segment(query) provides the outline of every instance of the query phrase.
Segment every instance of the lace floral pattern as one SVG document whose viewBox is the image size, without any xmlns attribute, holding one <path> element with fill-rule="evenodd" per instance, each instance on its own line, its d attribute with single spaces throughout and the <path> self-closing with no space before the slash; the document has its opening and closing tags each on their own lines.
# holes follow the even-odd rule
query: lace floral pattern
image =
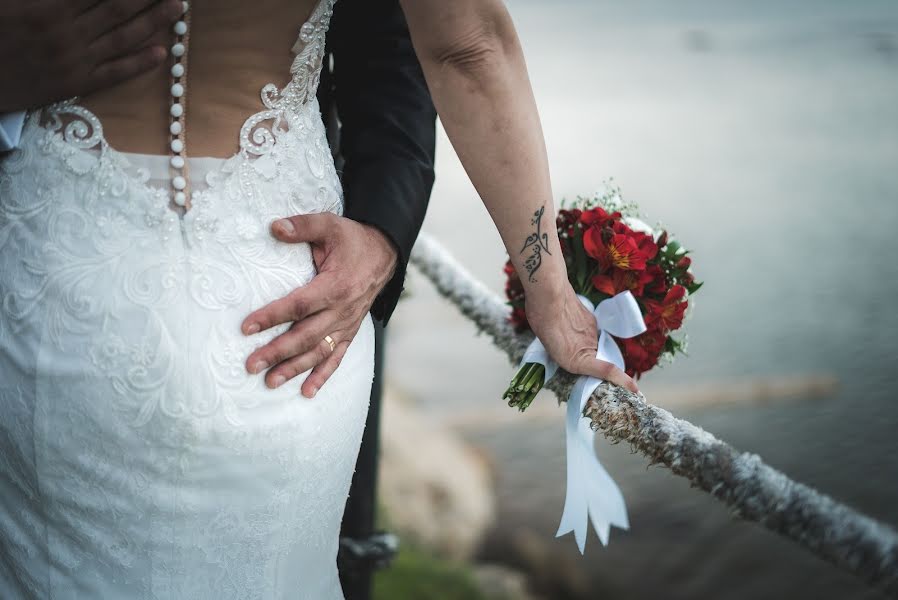
<svg viewBox="0 0 898 600">
<path fill-rule="evenodd" d="M 149 177 L 106 143 L 100 120 L 72 100 L 30 114 L 20 149 L 0 161 L 0 587 L 15 598 L 284 598 L 341 599 L 335 564 L 339 525 L 364 424 L 373 367 L 373 329 L 367 319 L 336 373 L 313 402 L 299 397 L 300 377 L 275 391 L 266 389 L 260 377 L 247 375 L 243 363 L 251 351 L 289 328 L 287 324 L 248 338 L 238 328 L 247 313 L 309 282 L 316 273 L 308 245 L 279 243 L 269 233 L 270 220 L 291 214 L 342 210 L 342 196 L 314 96 L 332 1 L 322 0 L 300 32 L 292 82 L 281 91 L 265 88 L 263 111 L 247 120 L 238 153 L 207 176 L 205 188 L 194 192 L 192 209 L 181 217 L 169 208 L 168 190 L 151 187 Z"/>
</svg>

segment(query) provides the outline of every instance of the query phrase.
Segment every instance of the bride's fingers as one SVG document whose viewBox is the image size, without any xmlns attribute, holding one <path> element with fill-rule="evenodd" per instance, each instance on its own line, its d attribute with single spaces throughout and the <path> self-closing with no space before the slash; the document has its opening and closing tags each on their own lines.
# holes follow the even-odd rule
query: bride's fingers
<svg viewBox="0 0 898 600">
<path fill-rule="evenodd" d="M 338 368 L 350 344 L 349 340 L 337 344 L 333 352 L 324 361 L 317 364 L 301 386 L 302 394 L 307 398 L 313 398 Z"/>
<path fill-rule="evenodd" d="M 608 381 L 620 387 L 622 387 L 634 393 L 638 393 L 639 389 L 634 380 L 625 373 L 619 368 L 611 363 L 592 358 L 584 365 L 585 374 Z"/>
</svg>

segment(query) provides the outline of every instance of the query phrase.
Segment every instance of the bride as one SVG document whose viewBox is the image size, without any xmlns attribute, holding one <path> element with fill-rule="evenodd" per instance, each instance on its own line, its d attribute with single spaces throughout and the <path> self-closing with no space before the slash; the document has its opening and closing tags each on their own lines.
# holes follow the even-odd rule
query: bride
<svg viewBox="0 0 898 600">
<path fill-rule="evenodd" d="M 340 366 L 312 403 L 299 397 L 298 384 L 268 389 L 246 357 L 290 328 L 288 323 L 260 332 L 240 331 L 246 314 L 310 281 L 316 272 L 309 245 L 280 243 L 269 234 L 274 220 L 290 214 L 342 213 L 342 196 L 315 97 L 333 0 L 193 1 L 170 36 L 172 62 L 166 68 L 90 96 L 30 111 L 18 149 L 0 160 L 0 585 L 4 598 L 310 598 L 342 598 L 335 564 L 339 527 L 364 426 L 372 374 L 373 336 L 369 318 L 351 343 Z M 554 209 L 540 124 L 517 37 L 501 0 L 402 0 L 412 37 L 443 125 L 495 223 L 526 288 L 528 320 L 555 359 L 569 371 L 601 377 L 636 390 L 633 381 L 611 365 L 595 360 L 596 324 L 569 286 L 552 218 Z"/>
</svg>

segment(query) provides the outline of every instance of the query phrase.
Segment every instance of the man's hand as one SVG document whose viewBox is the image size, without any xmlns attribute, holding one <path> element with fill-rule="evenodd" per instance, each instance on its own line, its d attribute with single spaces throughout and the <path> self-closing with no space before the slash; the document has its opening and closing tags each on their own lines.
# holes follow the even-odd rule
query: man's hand
<svg viewBox="0 0 898 600">
<path fill-rule="evenodd" d="M 166 38 L 172 25 L 182 13 L 181 0 L 0 0 L 0 112 L 23 110 L 101 89 L 131 78 L 160 64 L 166 57 Z"/>
<path fill-rule="evenodd" d="M 392 242 L 377 228 L 328 213 L 293 216 L 272 223 L 272 232 L 278 240 L 290 243 L 309 242 L 318 273 L 310 283 L 250 314 L 242 324 L 243 333 L 249 335 L 283 323 L 294 322 L 290 329 L 250 355 L 246 362 L 247 371 L 254 374 L 269 369 L 265 378 L 267 386 L 275 388 L 297 375 L 313 369 L 302 386 L 302 395 L 312 398 L 337 368 L 375 299 L 392 276 L 397 262 L 397 251 Z M 335 344 L 333 351 L 325 338 L 330 335 Z"/>
</svg>

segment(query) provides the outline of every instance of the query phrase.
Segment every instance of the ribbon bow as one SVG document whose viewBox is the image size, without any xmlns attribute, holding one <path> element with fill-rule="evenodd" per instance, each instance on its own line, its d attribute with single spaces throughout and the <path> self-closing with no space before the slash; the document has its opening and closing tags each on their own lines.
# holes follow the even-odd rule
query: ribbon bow
<svg viewBox="0 0 898 600">
<path fill-rule="evenodd" d="M 594 433 L 582 416 L 585 403 L 602 380 L 594 377 L 580 376 L 576 382 L 567 401 L 566 424 L 567 484 L 565 504 L 556 538 L 573 531 L 580 553 L 584 554 L 588 524 L 590 520 L 603 545 L 607 546 L 611 525 L 628 530 L 629 524 L 625 503 L 619 488 L 598 460 L 594 448 Z M 646 327 L 637 303 L 629 291 L 624 291 L 599 303 L 595 308 L 587 298 L 577 295 L 582 304 L 594 314 L 600 334 L 595 358 L 612 363 L 622 370 L 625 366 L 622 353 L 612 337 L 631 338 L 645 331 Z M 537 362 L 545 365 L 546 381 L 557 371 L 558 365 L 551 359 L 540 341 L 535 338 L 524 355 L 522 363 Z"/>
</svg>

